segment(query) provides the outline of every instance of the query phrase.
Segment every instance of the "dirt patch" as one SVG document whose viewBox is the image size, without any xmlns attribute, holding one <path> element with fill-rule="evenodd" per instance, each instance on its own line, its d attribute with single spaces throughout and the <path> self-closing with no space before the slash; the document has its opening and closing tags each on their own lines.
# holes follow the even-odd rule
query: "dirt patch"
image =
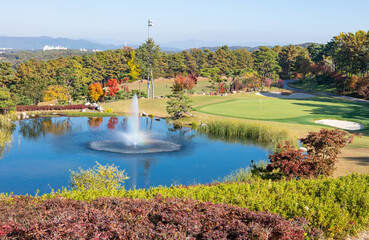
<svg viewBox="0 0 369 240">
<path fill-rule="evenodd" d="M 353 173 L 358 173 L 360 174 L 369 173 L 369 148 L 354 148 L 356 149 L 348 148 L 344 148 L 343 147 L 342 152 L 339 156 L 339 161 L 337 165 L 337 169 L 334 174 L 335 177 L 342 176 Z"/>
</svg>

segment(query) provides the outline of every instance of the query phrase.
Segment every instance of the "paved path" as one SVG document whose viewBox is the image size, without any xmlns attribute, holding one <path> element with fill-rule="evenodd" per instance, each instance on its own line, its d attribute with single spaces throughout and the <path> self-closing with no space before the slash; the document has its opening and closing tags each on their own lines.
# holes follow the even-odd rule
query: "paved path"
<svg viewBox="0 0 369 240">
<path fill-rule="evenodd" d="M 314 94 L 324 96 L 336 97 L 347 100 L 357 102 L 365 103 L 369 103 L 369 100 L 367 100 L 351 97 L 340 95 L 334 94 L 330 94 L 318 92 L 311 92 L 300 89 L 294 88 L 289 86 L 288 84 L 298 80 L 285 80 L 283 88 L 289 90 L 293 91 L 297 91 L 301 92 Z"/>
</svg>

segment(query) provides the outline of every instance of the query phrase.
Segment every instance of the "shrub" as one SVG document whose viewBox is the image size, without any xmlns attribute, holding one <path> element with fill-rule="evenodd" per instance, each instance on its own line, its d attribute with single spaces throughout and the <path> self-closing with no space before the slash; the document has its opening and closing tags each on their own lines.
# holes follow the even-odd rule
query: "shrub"
<svg viewBox="0 0 369 240">
<path fill-rule="evenodd" d="M 296 178 L 296 179 L 301 178 L 308 178 L 314 176 L 318 176 L 315 171 L 315 167 L 307 156 L 303 154 L 302 150 L 297 150 L 287 141 L 277 146 L 278 150 L 273 154 L 269 155 L 270 163 L 266 168 L 269 172 L 278 171 L 273 177 L 280 178 L 283 176 L 287 177 L 287 179 Z M 277 173 L 280 176 L 276 176 Z"/>
<path fill-rule="evenodd" d="M 114 164 L 110 165 L 106 165 L 104 166 L 96 162 L 96 165 L 92 168 L 85 170 L 79 168 L 79 172 L 71 171 L 71 179 L 70 184 L 72 189 L 79 190 L 109 190 L 107 191 L 116 190 L 124 190 L 124 185 L 123 187 L 124 180 L 128 179 L 127 175 L 124 172 L 124 170 L 119 170 Z"/>
<path fill-rule="evenodd" d="M 54 110 L 79 110 L 87 108 L 91 109 L 95 109 L 95 107 L 90 106 L 86 106 L 82 104 L 78 105 L 73 105 L 55 106 L 46 106 L 28 105 L 17 105 L 16 107 L 16 111 L 37 111 Z"/>
<path fill-rule="evenodd" d="M 304 144 L 308 151 L 309 158 L 315 166 L 316 175 L 322 175 L 329 176 L 333 175 L 336 166 L 335 166 L 339 159 L 338 156 L 342 148 L 353 141 L 353 135 L 351 135 L 347 132 L 339 129 L 329 130 L 324 128 L 317 132 L 309 132 L 308 136 L 299 140 Z"/>
<path fill-rule="evenodd" d="M 342 130 L 336 129 L 334 130 L 322 129 L 318 132 L 310 132 L 307 137 L 299 140 L 307 147 L 308 155 L 304 155 L 301 150 L 297 150 L 290 146 L 289 141 L 278 145 L 278 150 L 273 154 L 269 156 L 271 163 L 267 166 L 267 170 L 271 172 L 277 170 L 284 176 L 288 178 L 305 178 L 323 176 L 332 176 L 339 158 L 338 157 L 341 148 L 352 142 L 353 136 L 347 132 Z"/>
<path fill-rule="evenodd" d="M 266 212 L 253 212 L 243 208 L 221 204 L 203 203 L 189 199 L 183 200 L 173 198 L 165 199 L 157 197 L 149 201 L 123 198 L 100 198 L 90 202 L 77 201 L 60 198 L 42 201 L 36 198 L 28 197 L 14 197 L 12 201 L 4 200 L 0 202 L 1 213 L 0 218 L 0 238 L 33 239 L 276 239 L 304 239 L 306 223 L 305 219 L 287 220 L 277 214 L 273 214 Z"/>
</svg>

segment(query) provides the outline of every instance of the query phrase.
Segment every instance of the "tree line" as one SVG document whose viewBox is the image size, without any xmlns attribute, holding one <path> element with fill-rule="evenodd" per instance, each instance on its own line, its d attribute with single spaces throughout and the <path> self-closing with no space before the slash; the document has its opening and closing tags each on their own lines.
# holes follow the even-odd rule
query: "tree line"
<svg viewBox="0 0 369 240">
<path fill-rule="evenodd" d="M 78 56 L 63 56 L 45 61 L 32 59 L 19 63 L 15 66 L 8 62 L 0 62 L 0 86 L 7 89 L 11 94 L 16 95 L 19 104 L 31 103 L 36 104 L 42 100 L 43 93 L 50 85 L 58 85 L 67 89 L 69 97 L 74 100 L 85 99 L 88 94 L 89 85 L 97 82 L 105 86 L 109 79 L 122 79 L 127 78 L 131 81 L 141 78 L 146 79 L 149 72 L 148 55 L 152 66 L 154 78 L 194 75 L 209 77 L 220 90 L 221 83 L 227 81 L 229 90 L 246 87 L 258 89 L 282 79 L 301 78 L 313 78 L 321 84 L 334 84 L 340 93 L 352 93 L 365 98 L 369 97 L 368 82 L 369 58 L 369 32 L 359 31 L 355 33 L 341 33 L 326 44 L 310 44 L 306 47 L 294 45 L 267 47 L 262 47 L 252 52 L 248 51 L 244 48 L 230 50 L 228 46 L 219 47 L 216 51 L 193 49 L 175 53 L 163 52 L 153 39 L 149 39 L 135 50 L 128 47 Z M 136 53 L 132 62 L 132 51 Z M 135 67 L 135 74 L 131 72 Z"/>
</svg>

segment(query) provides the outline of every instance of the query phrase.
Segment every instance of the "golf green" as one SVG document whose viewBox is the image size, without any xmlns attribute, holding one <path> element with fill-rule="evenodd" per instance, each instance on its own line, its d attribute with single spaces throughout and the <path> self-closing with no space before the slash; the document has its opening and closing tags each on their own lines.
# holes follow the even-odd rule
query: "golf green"
<svg viewBox="0 0 369 240">
<path fill-rule="evenodd" d="M 298 99 L 276 99 L 272 98 L 258 99 L 240 99 L 230 100 L 212 104 L 201 106 L 195 109 L 200 112 L 217 115 L 248 119 L 267 120 L 276 120 L 304 118 L 318 118 L 324 116 L 330 116 L 334 118 L 353 120 L 361 120 L 365 121 L 368 119 L 369 115 L 368 105 L 340 100 L 321 97 L 322 98 Z"/>
</svg>

